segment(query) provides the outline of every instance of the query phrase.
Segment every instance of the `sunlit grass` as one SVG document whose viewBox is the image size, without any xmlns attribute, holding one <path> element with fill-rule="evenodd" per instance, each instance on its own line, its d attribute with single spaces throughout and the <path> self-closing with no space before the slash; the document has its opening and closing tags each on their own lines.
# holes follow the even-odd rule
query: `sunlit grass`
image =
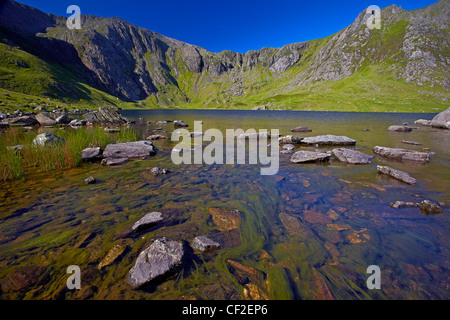
<svg viewBox="0 0 450 320">
<path fill-rule="evenodd" d="M 42 172 L 46 172 L 58 169 L 66 169 L 78 167 L 82 164 L 81 151 L 90 147 L 99 147 L 103 150 L 109 144 L 136 141 L 138 138 L 138 132 L 133 128 L 122 128 L 120 132 L 114 133 L 106 132 L 102 127 L 95 127 L 91 128 L 86 128 L 61 130 L 53 133 L 66 141 L 65 142 L 49 146 L 32 145 L 32 142 L 37 133 L 27 132 L 19 128 L 8 128 L 4 134 L 0 135 L 0 179 L 4 181 L 24 178 L 24 172 L 26 168 L 35 168 L 35 170 Z M 17 151 L 7 148 L 14 146 L 22 145 L 22 149 Z"/>
</svg>

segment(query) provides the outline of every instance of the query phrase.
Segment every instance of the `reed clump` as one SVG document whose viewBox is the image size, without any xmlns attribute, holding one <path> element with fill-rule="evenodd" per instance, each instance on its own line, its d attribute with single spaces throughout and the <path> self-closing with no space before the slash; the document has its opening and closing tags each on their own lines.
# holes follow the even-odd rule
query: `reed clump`
<svg viewBox="0 0 450 320">
<path fill-rule="evenodd" d="M 33 139 L 37 136 L 36 132 L 27 132 L 20 128 L 7 128 L 4 133 L 0 135 L 0 180 L 6 181 L 10 180 L 23 179 L 26 168 L 34 168 L 38 171 L 43 172 L 51 171 L 57 169 L 66 169 L 78 167 L 82 164 L 81 151 L 90 147 L 101 147 L 103 150 L 108 144 L 137 141 L 138 137 L 137 131 L 133 128 L 122 128 L 120 132 L 114 133 L 108 132 L 100 127 L 94 127 L 90 128 L 69 129 L 55 131 L 54 134 L 65 140 L 65 143 L 60 143 L 49 146 L 42 146 L 33 144 Z"/>
</svg>

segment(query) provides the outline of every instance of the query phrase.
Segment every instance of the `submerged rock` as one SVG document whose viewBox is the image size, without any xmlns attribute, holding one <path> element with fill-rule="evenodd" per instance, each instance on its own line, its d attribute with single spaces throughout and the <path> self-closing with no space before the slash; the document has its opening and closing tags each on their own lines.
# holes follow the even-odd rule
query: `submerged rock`
<svg viewBox="0 0 450 320">
<path fill-rule="evenodd" d="M 121 165 L 126 163 L 129 161 L 128 158 L 106 158 L 102 160 L 101 164 L 104 166 L 112 166 Z"/>
<path fill-rule="evenodd" d="M 377 166 L 378 173 L 379 172 L 385 174 L 404 182 L 410 184 L 414 184 L 416 183 L 416 179 L 412 177 L 407 173 L 402 171 L 391 168 L 387 166 Z"/>
<path fill-rule="evenodd" d="M 356 140 L 351 139 L 345 136 L 325 135 L 321 135 L 323 136 L 310 137 L 302 139 L 302 143 L 313 145 L 356 145 Z"/>
<path fill-rule="evenodd" d="M 47 133 L 39 134 L 33 141 L 33 145 L 43 146 L 45 147 L 60 144 L 64 144 L 65 140 L 51 133 L 45 132 Z"/>
<path fill-rule="evenodd" d="M 89 177 L 84 180 L 85 184 L 94 184 L 96 183 L 96 179 L 93 177 L 91 176 Z"/>
<path fill-rule="evenodd" d="M 407 208 L 418 207 L 420 206 L 420 204 L 416 202 L 408 202 L 400 201 L 397 201 L 389 203 L 389 206 L 395 209 Z"/>
<path fill-rule="evenodd" d="M 303 163 L 312 162 L 327 161 L 330 159 L 331 155 L 326 153 L 315 152 L 311 151 L 299 151 L 297 152 L 296 152 L 291 156 L 290 161 L 294 163 Z"/>
<path fill-rule="evenodd" d="M 141 158 L 145 159 L 151 156 L 156 155 L 156 149 L 151 142 L 147 141 L 138 141 L 136 142 L 129 142 L 125 143 L 113 144 L 108 145 L 103 153 L 103 158 L 128 158 L 126 159 L 135 158 Z"/>
<path fill-rule="evenodd" d="M 430 162 L 430 155 L 427 153 L 410 150 L 406 149 L 392 148 L 376 146 L 372 149 L 374 153 L 387 158 L 398 160 L 404 160 L 424 162 Z"/>
<path fill-rule="evenodd" d="M 216 250 L 220 248 L 220 244 L 206 237 L 202 236 L 197 236 L 192 242 L 192 247 L 197 250 L 204 252 L 210 252 Z"/>
<path fill-rule="evenodd" d="M 116 259 L 120 257 L 127 247 L 127 245 L 123 244 L 116 244 L 113 248 L 109 250 L 107 254 L 98 265 L 98 269 L 101 270 L 102 268 L 112 264 Z"/>
<path fill-rule="evenodd" d="M 174 271 L 182 265 L 182 259 L 184 255 L 183 245 L 179 242 L 166 240 L 166 238 L 162 238 L 154 241 L 152 245 L 140 253 L 133 268 L 129 271 L 128 280 L 129 284 L 134 288 L 138 288 L 145 284 L 160 277 L 165 276 Z"/>
<path fill-rule="evenodd" d="M 162 213 L 158 212 L 153 212 L 146 214 L 144 217 L 139 220 L 132 226 L 132 230 L 135 231 L 139 229 L 144 228 L 157 223 L 163 220 L 162 215 Z"/>
<path fill-rule="evenodd" d="M 217 226 L 219 230 L 223 231 L 227 231 L 237 229 L 239 225 L 240 221 L 240 214 L 238 210 L 234 209 L 213 208 L 209 208 L 209 212 L 215 225 Z"/>
<path fill-rule="evenodd" d="M 162 169 L 158 167 L 156 167 L 151 169 L 150 168 L 150 172 L 154 174 L 155 176 L 164 175 L 168 174 L 170 171 L 166 169 Z"/>
<path fill-rule="evenodd" d="M 339 159 L 339 161 L 345 162 L 353 164 L 370 164 L 372 159 L 375 157 L 359 152 L 359 151 L 343 148 L 338 148 L 340 149 L 336 149 L 332 150 L 332 154 L 333 153 L 335 157 Z"/>
<path fill-rule="evenodd" d="M 414 145 L 420 146 L 422 144 L 414 141 L 411 141 L 403 140 L 402 142 L 403 144 Z"/>
<path fill-rule="evenodd" d="M 450 129 L 450 106 L 448 109 L 440 113 L 436 116 L 433 119 L 431 123 L 432 127 L 437 128 L 446 129 Z"/>
<path fill-rule="evenodd" d="M 311 132 L 313 131 L 308 128 L 309 127 L 304 126 L 301 126 L 297 127 L 293 129 L 291 129 L 291 132 Z"/>
<path fill-rule="evenodd" d="M 19 291 L 30 287 L 31 286 L 36 284 L 44 273 L 47 268 L 31 265 L 29 266 L 24 266 L 15 268 L 13 272 L 9 274 L 0 281 L 1 291 L 5 292 L 8 291 Z"/>
<path fill-rule="evenodd" d="M 239 138 L 240 139 L 267 139 L 271 138 L 271 133 L 269 132 L 260 132 L 258 133 L 245 133 L 240 135 Z"/>
<path fill-rule="evenodd" d="M 433 202 L 429 200 L 423 200 L 419 205 L 420 208 L 423 213 L 428 215 L 429 214 L 439 214 L 443 212 L 442 204 Z"/>
<path fill-rule="evenodd" d="M 412 128 L 408 126 L 402 125 L 404 126 L 397 125 L 393 125 L 395 126 L 390 126 L 388 129 L 388 131 L 397 132 L 411 132 L 412 130 Z"/>
</svg>

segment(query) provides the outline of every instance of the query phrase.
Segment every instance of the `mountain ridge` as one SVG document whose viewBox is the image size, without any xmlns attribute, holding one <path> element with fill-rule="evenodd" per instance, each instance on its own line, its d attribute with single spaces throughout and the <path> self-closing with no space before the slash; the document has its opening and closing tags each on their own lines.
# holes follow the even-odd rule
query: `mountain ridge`
<svg viewBox="0 0 450 320">
<path fill-rule="evenodd" d="M 189 44 L 134 25 L 120 18 L 105 18 L 89 15 L 82 15 L 82 30 L 67 30 L 66 18 L 49 14 L 11 0 L 5 0 L 0 8 L 0 38 L 3 45 L 21 50 L 53 66 L 56 71 L 50 72 L 48 83 L 42 86 L 45 92 L 37 92 L 36 96 L 45 96 L 68 103 L 72 103 L 82 98 L 89 102 L 89 95 L 85 90 L 104 92 L 107 96 L 103 102 L 121 106 L 123 102 L 133 102 L 139 107 L 173 107 L 177 106 L 232 107 L 249 107 L 260 104 L 283 108 L 306 109 L 311 101 L 320 100 L 314 90 L 325 85 L 333 94 L 334 86 L 345 84 L 344 96 L 359 88 L 350 88 L 345 82 L 356 75 L 369 72 L 376 86 L 387 78 L 400 91 L 416 91 L 419 86 L 425 92 L 433 92 L 438 107 L 448 100 L 449 80 L 449 29 L 447 24 L 449 13 L 449 0 L 441 0 L 425 8 L 409 11 L 394 5 L 382 9 L 383 30 L 369 30 L 365 25 L 368 15 L 363 10 L 350 26 L 326 38 L 291 44 L 278 48 L 265 48 L 249 51 L 244 54 L 227 50 L 217 53 L 213 53 L 201 47 Z M 7 90 L 28 93 L 13 80 L 0 76 L 0 87 Z M 357 112 L 360 105 L 356 94 L 353 100 L 349 97 L 341 102 L 354 104 Z M 17 74 L 9 67 L 6 73 L 13 77 Z M 325 105 L 333 103 L 327 97 L 323 97 Z M 72 89 L 74 82 L 84 87 Z M 6 52 L 6 46 L 0 52 Z"/>
</svg>

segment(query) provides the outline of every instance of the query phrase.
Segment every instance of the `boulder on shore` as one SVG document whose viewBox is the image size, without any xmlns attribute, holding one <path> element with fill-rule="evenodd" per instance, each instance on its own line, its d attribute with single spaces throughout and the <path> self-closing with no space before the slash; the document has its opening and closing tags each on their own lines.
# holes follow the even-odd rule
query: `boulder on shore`
<svg viewBox="0 0 450 320">
<path fill-rule="evenodd" d="M 345 136 L 326 135 L 322 135 L 322 136 L 303 138 L 302 143 L 313 145 L 356 145 L 356 140 L 351 139 Z"/>
<path fill-rule="evenodd" d="M 51 146 L 59 144 L 64 144 L 65 140 L 51 133 L 47 132 L 46 133 L 38 134 L 40 135 L 36 136 L 32 143 L 34 145 L 42 146 L 44 147 Z"/>
<path fill-rule="evenodd" d="M 81 153 L 81 157 L 83 161 L 87 161 L 86 162 L 99 160 L 101 158 L 101 154 L 102 152 L 100 147 L 96 147 L 94 148 L 88 148 L 84 149 Z"/>
<path fill-rule="evenodd" d="M 373 151 L 374 153 L 383 157 L 396 160 L 404 160 L 424 162 L 430 162 L 430 157 L 429 153 L 420 152 L 406 149 L 394 148 L 383 147 L 379 146 L 374 146 Z"/>
<path fill-rule="evenodd" d="M 39 123 L 42 126 L 53 126 L 57 124 L 57 121 L 47 112 L 43 112 L 36 115 L 35 118 Z"/>
<path fill-rule="evenodd" d="M 416 179 L 412 177 L 407 173 L 402 171 L 391 168 L 387 166 L 377 166 L 378 173 L 379 172 L 385 174 L 404 182 L 408 184 L 414 184 L 416 183 Z"/>
<path fill-rule="evenodd" d="M 301 163 L 314 162 L 327 161 L 330 159 L 331 155 L 326 153 L 315 152 L 311 151 L 299 151 L 297 152 L 296 152 L 291 156 L 290 161 L 294 163 Z"/>
<path fill-rule="evenodd" d="M 86 120 L 75 119 L 73 120 L 68 124 L 72 127 L 78 127 L 85 126 L 87 124 Z"/>
<path fill-rule="evenodd" d="M 340 161 L 349 163 L 354 164 L 370 164 L 372 159 L 375 157 L 359 152 L 359 151 L 343 148 L 338 148 L 340 149 L 336 149 L 332 150 L 333 155 Z"/>
<path fill-rule="evenodd" d="M 64 114 L 60 116 L 56 119 L 56 123 L 59 124 L 63 125 L 68 124 L 70 124 L 73 119 L 69 117 L 65 114 Z"/>
<path fill-rule="evenodd" d="M 131 286 L 136 289 L 149 282 L 156 279 L 167 275 L 175 270 L 182 265 L 182 261 L 184 254 L 183 246 L 180 242 L 172 241 L 168 241 L 165 237 L 154 241 L 152 245 L 140 253 L 140 254 L 136 260 L 134 267 L 129 271 L 128 277 L 128 281 Z"/>
<path fill-rule="evenodd" d="M 10 126 L 33 126 L 39 124 L 39 123 L 34 117 L 30 116 L 18 116 L 20 117 L 16 117 L 8 119 L 8 122 Z"/>
<path fill-rule="evenodd" d="M 435 128 L 448 129 L 450 129 L 450 106 L 448 109 L 440 113 L 436 116 L 435 116 L 431 122 L 431 126 Z"/>
</svg>

